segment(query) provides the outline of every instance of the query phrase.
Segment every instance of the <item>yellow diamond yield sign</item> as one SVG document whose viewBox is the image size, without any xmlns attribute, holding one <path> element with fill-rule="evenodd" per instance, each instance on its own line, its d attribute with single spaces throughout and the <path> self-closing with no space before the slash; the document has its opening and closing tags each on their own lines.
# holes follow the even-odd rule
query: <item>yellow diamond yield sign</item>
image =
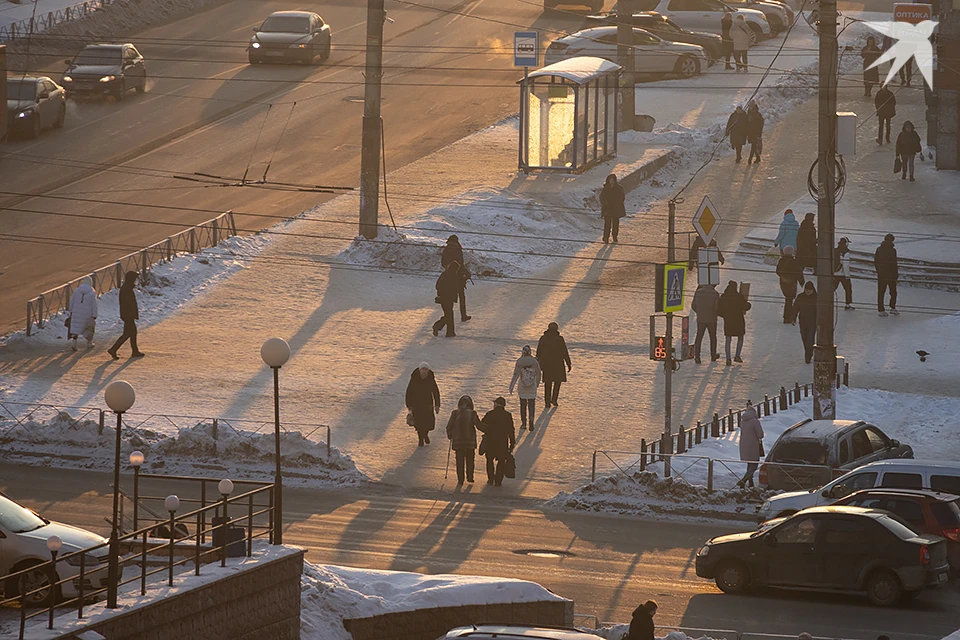
<svg viewBox="0 0 960 640">
<path fill-rule="evenodd" d="M 709 245 L 719 227 L 722 219 L 719 213 L 707 196 L 705 196 L 693 219 L 693 225 L 705 245 Z"/>
</svg>

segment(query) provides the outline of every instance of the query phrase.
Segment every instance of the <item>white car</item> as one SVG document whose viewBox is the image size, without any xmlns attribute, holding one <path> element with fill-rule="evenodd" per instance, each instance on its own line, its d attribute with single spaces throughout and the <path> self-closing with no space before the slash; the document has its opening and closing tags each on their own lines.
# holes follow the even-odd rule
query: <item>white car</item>
<svg viewBox="0 0 960 640">
<path fill-rule="evenodd" d="M 108 542 L 105 538 L 82 529 L 50 521 L 5 496 L 0 493 L 0 576 L 5 576 L 34 566 L 38 568 L 14 578 L 3 578 L 4 598 L 14 597 L 25 591 L 42 590 L 26 599 L 29 606 L 50 606 L 62 597 L 70 599 L 78 596 L 80 561 L 79 555 L 57 563 L 56 575 L 51 574 L 48 567 L 38 566 L 52 558 L 47 546 L 48 538 L 55 535 L 62 540 L 61 556 Z M 84 560 L 84 589 L 87 593 L 106 586 L 107 574 L 108 549 L 104 546 L 87 554 Z M 45 588 L 56 582 L 71 577 L 75 579 L 64 583 L 59 589 Z"/>
<path fill-rule="evenodd" d="M 696 75 L 708 67 L 708 57 L 701 46 L 667 41 L 641 29 L 634 28 L 634 48 L 636 73 L 673 74 L 688 77 Z M 613 26 L 590 28 L 561 38 L 551 43 L 545 52 L 545 64 L 551 64 L 574 57 L 584 56 L 599 57 L 617 63 L 617 27 Z"/>
<path fill-rule="evenodd" d="M 772 35 L 770 24 L 762 11 L 752 9 L 731 7 L 718 0 L 635 0 L 635 9 L 639 11 L 655 11 L 667 17 L 685 29 L 693 31 L 702 31 L 721 34 L 721 21 L 724 11 L 728 9 L 736 16 L 742 15 L 751 30 L 750 44 L 752 45 Z"/>
</svg>

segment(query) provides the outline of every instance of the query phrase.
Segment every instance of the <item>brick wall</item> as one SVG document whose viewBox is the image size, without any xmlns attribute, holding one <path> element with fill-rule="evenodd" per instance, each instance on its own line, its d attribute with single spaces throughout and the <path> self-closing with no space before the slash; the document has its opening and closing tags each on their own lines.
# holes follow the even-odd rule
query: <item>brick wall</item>
<svg viewBox="0 0 960 640">
<path fill-rule="evenodd" d="M 556 626 L 572 626 L 574 603 L 570 601 L 542 601 L 527 603 L 515 603 L 442 607 L 405 612 L 393 613 L 367 618 L 345 620 L 344 625 L 355 640 L 435 640 L 454 627 L 485 622 Z"/>
</svg>

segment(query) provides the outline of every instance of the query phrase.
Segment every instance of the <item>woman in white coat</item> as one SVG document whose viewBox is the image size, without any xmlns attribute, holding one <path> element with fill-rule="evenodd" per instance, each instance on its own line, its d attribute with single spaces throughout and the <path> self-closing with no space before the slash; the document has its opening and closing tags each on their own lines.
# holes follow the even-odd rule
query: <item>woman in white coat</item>
<svg viewBox="0 0 960 640">
<path fill-rule="evenodd" d="M 70 305 L 69 316 L 68 341 L 72 341 L 71 346 L 72 350 L 76 353 L 78 336 L 82 335 L 87 343 L 87 350 L 92 349 L 95 345 L 93 341 L 98 310 L 96 293 L 92 287 L 92 281 L 89 276 L 83 278 L 80 285 L 73 294 Z"/>
<path fill-rule="evenodd" d="M 746 72 L 748 68 L 748 51 L 750 44 L 751 27 L 745 21 L 743 15 L 737 15 L 730 30 L 736 67 L 736 72 L 742 71 Z"/>
<path fill-rule="evenodd" d="M 522 423 L 519 430 L 524 430 L 527 425 L 529 413 L 529 428 L 532 433 L 534 429 L 535 419 L 535 402 L 542 377 L 542 372 L 539 362 L 532 354 L 532 350 L 529 345 L 525 345 L 522 350 L 522 355 L 516 362 L 513 376 L 510 385 L 509 390 L 512 395 L 519 380 L 518 394 L 520 398 L 521 418 Z"/>
</svg>

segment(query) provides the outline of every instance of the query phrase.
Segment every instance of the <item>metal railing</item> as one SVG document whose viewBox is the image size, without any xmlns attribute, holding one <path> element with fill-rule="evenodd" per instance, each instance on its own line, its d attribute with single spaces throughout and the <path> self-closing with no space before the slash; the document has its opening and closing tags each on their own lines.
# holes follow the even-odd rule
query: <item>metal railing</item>
<svg viewBox="0 0 960 640">
<path fill-rule="evenodd" d="M 8 42 L 44 32 L 60 24 L 80 19 L 106 6 L 113 4 L 114 0 L 88 0 L 83 2 L 33 17 L 20 20 L 7 25 L 0 25 L 0 42 Z"/>
<path fill-rule="evenodd" d="M 273 543 L 276 523 L 274 516 L 274 484 L 249 481 L 233 481 L 237 485 L 254 487 L 235 496 L 221 496 L 220 500 L 180 515 L 171 512 L 165 519 L 168 537 L 159 538 L 154 535 L 157 525 L 153 523 L 118 537 L 118 548 L 129 547 L 129 552 L 120 552 L 117 588 L 140 583 L 139 595 L 147 595 L 148 578 L 166 573 L 166 586 L 173 586 L 176 568 L 192 562 L 194 575 L 201 576 L 201 565 L 219 558 L 225 567 L 229 548 L 243 542 L 245 557 L 251 557 L 254 540 L 268 536 Z M 90 600 L 107 593 L 110 588 L 104 555 L 93 553 L 109 547 L 104 543 L 66 554 L 11 573 L 3 578 L 13 585 L 33 572 L 46 574 L 46 583 L 34 589 L 0 601 L 0 607 L 20 604 L 19 640 L 23 640 L 27 621 L 45 615 L 48 619 L 47 629 L 54 629 L 55 609 L 75 607 L 78 619 L 83 619 L 84 607 Z M 49 595 L 53 603 L 28 612 L 28 597 Z M 151 476 L 176 483 L 208 482 L 209 479 L 183 476 Z M 75 597 L 57 602 L 56 595 L 67 584 L 73 585 L 77 593 Z M 78 567 L 78 573 L 67 571 L 68 577 L 60 578 L 57 567 L 65 564 L 71 567 Z M 139 564 L 139 571 L 131 577 L 123 577 L 123 568 Z M 241 526 L 244 530 L 243 540 L 230 540 L 230 533 Z M 207 546 L 203 543 L 208 534 L 219 540 L 217 544 Z M 243 511 L 241 516 L 230 518 L 230 506 Z M 165 552 L 165 559 L 157 569 L 155 557 Z M 92 560 L 101 560 L 91 567 L 87 564 Z M 207 527 L 207 515 L 213 524 Z M 177 559 L 178 548 L 183 557 Z M 188 530 L 192 524 L 194 528 L 193 534 Z"/>
<path fill-rule="evenodd" d="M 27 302 L 26 335 L 30 337 L 34 325 L 42 329 L 50 318 L 68 309 L 73 292 L 83 278 L 88 276 L 92 278 L 94 290 L 98 296 L 121 286 L 127 272 L 134 271 L 140 274 L 141 280 L 145 279 L 152 265 L 169 261 L 181 254 L 193 254 L 207 247 L 214 247 L 237 233 L 234 217 L 231 210 L 212 219 L 180 232 L 138 251 L 125 255 L 113 263 L 43 293 Z"/>
</svg>

